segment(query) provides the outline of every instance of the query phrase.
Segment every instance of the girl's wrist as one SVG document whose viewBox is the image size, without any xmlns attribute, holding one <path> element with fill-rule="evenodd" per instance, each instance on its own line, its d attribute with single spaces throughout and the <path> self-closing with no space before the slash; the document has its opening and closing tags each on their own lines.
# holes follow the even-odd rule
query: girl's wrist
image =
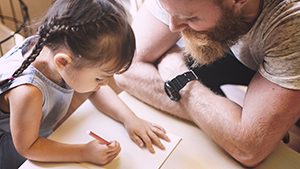
<svg viewBox="0 0 300 169">
<path fill-rule="evenodd" d="M 138 117 L 135 115 L 131 115 L 133 116 L 127 117 L 125 118 L 123 122 L 124 127 L 127 128 L 129 127 L 127 126 L 129 126 L 137 121 Z"/>
<path fill-rule="evenodd" d="M 88 161 L 86 157 L 87 157 L 87 148 L 88 148 L 87 144 L 81 144 L 79 148 L 80 153 L 78 154 L 80 154 L 79 157 L 78 162 L 87 162 Z"/>
<path fill-rule="evenodd" d="M 131 112 L 127 112 L 129 113 L 125 113 L 123 117 L 120 117 L 120 122 L 124 125 L 125 125 L 132 122 L 133 121 L 138 117 L 133 113 Z"/>
</svg>

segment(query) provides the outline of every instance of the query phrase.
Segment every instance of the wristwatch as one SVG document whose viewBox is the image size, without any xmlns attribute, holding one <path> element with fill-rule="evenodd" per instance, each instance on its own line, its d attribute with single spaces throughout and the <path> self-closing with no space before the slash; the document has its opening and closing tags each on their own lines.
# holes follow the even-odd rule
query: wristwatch
<svg viewBox="0 0 300 169">
<path fill-rule="evenodd" d="M 164 88 L 166 93 L 171 100 L 175 101 L 179 101 L 181 97 L 180 93 L 179 92 L 187 83 L 193 80 L 198 80 L 198 76 L 195 74 L 193 70 L 190 70 L 182 74 L 177 76 L 171 80 L 164 83 Z"/>
</svg>

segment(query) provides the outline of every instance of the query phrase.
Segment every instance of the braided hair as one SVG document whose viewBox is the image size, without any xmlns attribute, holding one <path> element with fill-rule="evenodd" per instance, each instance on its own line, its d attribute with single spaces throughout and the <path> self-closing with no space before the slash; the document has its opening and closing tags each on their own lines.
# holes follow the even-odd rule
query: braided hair
<svg viewBox="0 0 300 169">
<path fill-rule="evenodd" d="M 31 53 L 23 62 L 19 68 L 15 71 L 11 77 L 0 82 L 0 85 L 7 83 L 17 77 L 21 75 L 24 70 L 35 60 L 45 46 L 49 47 L 51 50 L 55 51 L 63 47 L 69 48 L 75 58 L 74 61 L 76 66 L 83 66 L 99 64 L 100 65 L 112 60 L 114 64 L 106 71 L 114 73 L 121 73 L 128 69 L 132 61 L 135 49 L 135 38 L 133 32 L 127 19 L 128 17 L 126 11 L 120 2 L 116 0 L 56 0 L 42 20 L 38 29 L 37 33 L 39 37 L 35 44 Z"/>
</svg>

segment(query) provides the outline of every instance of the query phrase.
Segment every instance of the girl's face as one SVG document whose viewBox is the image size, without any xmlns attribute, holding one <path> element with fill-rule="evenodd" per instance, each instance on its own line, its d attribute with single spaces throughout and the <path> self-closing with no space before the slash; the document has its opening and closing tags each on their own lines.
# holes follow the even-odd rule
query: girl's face
<svg viewBox="0 0 300 169">
<path fill-rule="evenodd" d="M 113 76 L 113 74 L 103 71 L 108 64 L 103 64 L 105 65 L 97 66 L 85 67 L 79 68 L 72 65 L 71 65 L 65 69 L 64 73 L 61 74 L 65 82 L 73 89 L 77 92 L 82 93 L 90 92 L 93 91 L 97 91 L 102 85 L 106 85 L 107 84 L 109 79 Z"/>
</svg>

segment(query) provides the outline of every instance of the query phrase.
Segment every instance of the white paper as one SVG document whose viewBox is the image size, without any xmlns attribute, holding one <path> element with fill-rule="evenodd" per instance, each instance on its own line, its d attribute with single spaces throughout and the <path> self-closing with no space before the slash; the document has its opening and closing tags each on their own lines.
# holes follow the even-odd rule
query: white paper
<svg viewBox="0 0 300 169">
<path fill-rule="evenodd" d="M 168 142 L 161 140 L 166 149 L 162 151 L 154 145 L 155 154 L 150 153 L 146 148 L 142 149 L 135 144 L 130 138 L 124 126 L 111 118 L 100 112 L 87 100 L 80 108 L 55 131 L 49 138 L 60 142 L 73 144 L 85 143 L 94 139 L 86 133 L 87 130 L 91 130 L 98 135 L 109 141 L 116 140 L 121 144 L 121 153 L 111 162 L 104 166 L 99 166 L 88 163 L 73 164 L 59 163 L 42 163 L 30 162 L 31 165 L 25 164 L 32 169 L 45 168 L 52 168 L 59 169 L 64 167 L 67 168 L 75 168 L 104 169 L 159 169 L 164 162 L 172 152 L 180 141 L 181 138 L 173 134 L 167 133 L 172 142 Z"/>
</svg>

